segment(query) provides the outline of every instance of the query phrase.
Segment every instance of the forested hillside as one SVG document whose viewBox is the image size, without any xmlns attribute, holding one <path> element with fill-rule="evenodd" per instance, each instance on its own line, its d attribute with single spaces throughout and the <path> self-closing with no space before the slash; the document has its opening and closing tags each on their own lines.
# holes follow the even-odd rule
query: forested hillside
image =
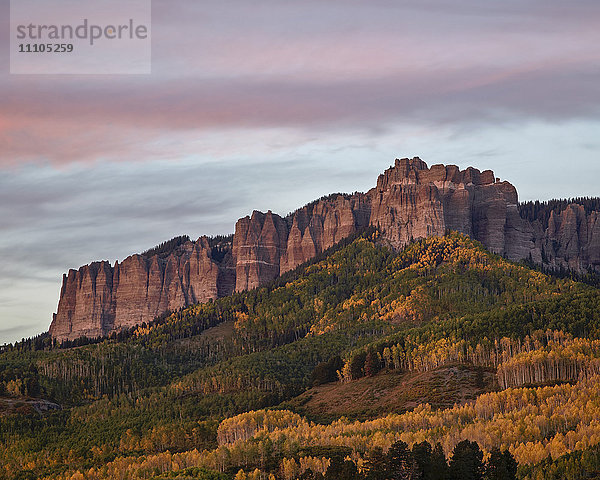
<svg viewBox="0 0 600 480">
<path fill-rule="evenodd" d="M 197 478 L 206 479 L 386 478 L 402 474 L 406 478 L 464 478 L 463 466 L 475 465 L 472 478 L 514 478 L 518 461 L 520 479 L 556 478 L 555 471 L 591 471 L 598 468 L 600 384 L 600 290 L 591 285 L 539 272 L 489 253 L 481 244 L 455 233 L 414 242 L 398 253 L 388 249 L 372 228 L 345 241 L 266 286 L 186 308 L 110 337 L 59 344 L 46 336 L 3 348 L 0 354 L 0 395 L 10 407 L 0 412 L 0 478 L 101 479 Z M 481 396 L 446 409 L 429 406 L 443 391 L 421 393 L 422 403 L 409 411 L 368 412 L 354 418 L 338 411 L 326 424 L 305 416 L 299 394 L 310 394 L 312 386 L 337 382 L 347 388 L 367 377 L 376 396 L 384 378 L 442 370 L 463 365 L 482 377 Z M 31 399 L 43 399 L 55 406 L 41 411 Z"/>
</svg>

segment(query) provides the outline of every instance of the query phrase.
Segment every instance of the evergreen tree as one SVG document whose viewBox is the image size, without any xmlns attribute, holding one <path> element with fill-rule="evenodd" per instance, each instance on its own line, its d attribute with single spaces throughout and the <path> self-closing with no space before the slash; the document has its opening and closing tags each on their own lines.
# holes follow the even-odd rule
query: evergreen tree
<svg viewBox="0 0 600 480">
<path fill-rule="evenodd" d="M 387 460 L 380 447 L 376 447 L 367 457 L 366 462 L 364 466 L 365 476 L 366 480 L 386 480 L 388 476 L 387 473 Z"/>
<path fill-rule="evenodd" d="M 307 469 L 303 474 L 298 477 L 298 480 L 324 480 L 324 477 L 321 473 L 317 472 L 313 472 L 311 469 Z"/>
<path fill-rule="evenodd" d="M 491 452 L 490 457 L 486 465 L 485 474 L 486 480 L 516 480 L 517 463 L 512 455 L 508 450 L 501 452 L 498 448 L 494 448 Z"/>
<path fill-rule="evenodd" d="M 330 359 L 329 361 L 320 363 L 316 366 L 311 375 L 310 384 L 316 386 L 332 382 L 338 380 L 337 371 L 342 370 L 344 363 L 339 355 Z"/>
<path fill-rule="evenodd" d="M 430 465 L 430 472 L 432 480 L 446 480 L 448 477 L 448 466 L 444 452 L 442 447 L 440 443 L 437 443 L 433 449 L 431 454 Z"/>
<path fill-rule="evenodd" d="M 343 460 L 340 456 L 336 456 L 331 459 L 330 465 L 324 477 L 324 480 L 356 480 L 359 476 L 357 468 L 354 462 L 347 460 Z"/>
<path fill-rule="evenodd" d="M 351 377 L 353 380 L 361 378 L 364 375 L 363 368 L 364 367 L 367 354 L 363 351 L 354 356 L 351 361 L 350 368 Z"/>
<path fill-rule="evenodd" d="M 370 377 L 374 376 L 380 369 L 380 363 L 376 352 L 370 350 L 367 354 L 365 359 L 364 368 L 364 372 L 365 376 Z"/>
<path fill-rule="evenodd" d="M 424 480 L 429 480 L 433 479 L 432 464 L 432 447 L 428 442 L 424 441 L 424 442 L 417 444 L 413 445 L 412 453 L 417 466 L 417 470 L 419 477 Z"/>
<path fill-rule="evenodd" d="M 482 480 L 484 470 L 484 466 L 482 461 L 483 455 L 477 443 L 464 440 L 457 444 L 453 451 L 449 466 L 449 480 Z"/>
<path fill-rule="evenodd" d="M 412 453 L 408 448 L 408 445 L 404 442 L 398 441 L 391 446 L 387 454 L 388 474 L 388 478 L 395 480 L 416 480 L 421 478 L 417 475 L 418 468 Z"/>
</svg>

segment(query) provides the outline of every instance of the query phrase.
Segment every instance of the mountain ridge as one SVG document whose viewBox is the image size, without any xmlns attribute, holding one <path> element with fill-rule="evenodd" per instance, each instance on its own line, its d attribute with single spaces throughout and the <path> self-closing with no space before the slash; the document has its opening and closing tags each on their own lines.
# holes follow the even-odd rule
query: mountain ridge
<svg viewBox="0 0 600 480">
<path fill-rule="evenodd" d="M 394 248 L 401 248 L 413 239 L 442 235 L 448 230 L 462 232 L 481 242 L 491 251 L 516 261 L 526 259 L 552 267 L 600 271 L 600 213 L 575 203 L 563 205 L 557 213 L 550 212 L 547 227 L 542 220 L 524 218 L 519 211 L 518 195 L 515 186 L 495 177 L 491 170 L 480 171 L 471 167 L 461 171 L 456 165 L 434 165 L 429 167 L 419 157 L 399 159 L 378 177 L 376 185 L 366 193 L 334 194 L 319 199 L 283 217 L 270 211 L 264 213 L 257 211 L 237 221 L 231 243 L 226 237 L 216 247 L 204 236 L 193 242 L 177 236 L 176 247 L 169 255 L 131 255 L 121 263 L 95 262 L 64 274 L 57 312 L 50 327 L 50 335 L 59 340 L 106 335 L 113 331 L 150 321 L 166 311 L 228 295 L 233 292 L 256 288 L 303 263 L 362 228 L 373 226 L 381 230 L 383 239 Z"/>
<path fill-rule="evenodd" d="M 11 414 L 2 420 L 0 435 L 8 447 L 0 452 L 3 475 L 21 479 L 26 458 L 29 477 L 61 480 L 119 478 L 126 469 L 137 479 L 162 478 L 183 465 L 222 471 L 231 480 L 238 471 L 257 468 L 280 479 L 303 478 L 297 475 L 280 476 L 282 465 L 302 460 L 308 452 L 330 459 L 334 454 L 329 448 L 343 446 L 357 465 L 378 448 L 391 449 L 395 441 L 440 443 L 447 456 L 463 438 L 477 440 L 485 454 L 496 448 L 510 448 L 521 467 L 594 445 L 598 441 L 597 406 L 600 364 L 600 297 L 598 289 L 566 278 L 547 275 L 490 253 L 481 243 L 456 232 L 415 241 L 398 251 L 392 250 L 374 226 L 343 241 L 299 267 L 259 288 L 178 310 L 158 321 L 85 345 L 58 344 L 50 339 L 8 348 L 0 356 L 0 389 L 17 399 L 22 395 L 46 398 L 64 408 L 41 415 Z M 328 383 L 325 397 L 310 388 L 316 381 Z M 256 430 L 254 421 L 263 418 L 274 428 Z M 281 451 L 270 449 L 280 434 L 291 441 L 279 442 Z M 255 462 L 257 448 L 264 453 L 265 463 Z M 481 395 L 487 386 L 496 391 Z"/>
</svg>

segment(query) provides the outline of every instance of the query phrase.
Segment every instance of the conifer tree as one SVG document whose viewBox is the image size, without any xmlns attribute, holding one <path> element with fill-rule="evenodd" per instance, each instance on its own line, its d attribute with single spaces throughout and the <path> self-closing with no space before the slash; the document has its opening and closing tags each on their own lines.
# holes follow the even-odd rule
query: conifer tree
<svg viewBox="0 0 600 480">
<path fill-rule="evenodd" d="M 509 451 L 500 452 L 499 448 L 494 448 L 491 452 L 487 464 L 486 463 L 485 476 L 486 480 L 515 480 L 517 471 L 517 463 L 512 455 Z"/>
<path fill-rule="evenodd" d="M 484 470 L 484 466 L 482 461 L 483 455 L 477 443 L 464 440 L 457 444 L 453 451 L 449 466 L 449 480 L 482 480 Z"/>
</svg>

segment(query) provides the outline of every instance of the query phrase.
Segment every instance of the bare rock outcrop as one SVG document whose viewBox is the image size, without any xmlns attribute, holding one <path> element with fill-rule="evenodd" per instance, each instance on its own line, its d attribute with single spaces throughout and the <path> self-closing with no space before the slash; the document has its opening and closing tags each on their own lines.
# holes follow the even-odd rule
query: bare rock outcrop
<svg viewBox="0 0 600 480">
<path fill-rule="evenodd" d="M 50 327 L 50 335 L 60 339 L 73 339 L 81 336 L 94 337 L 108 334 L 113 331 L 150 321 L 164 312 L 197 302 L 202 302 L 232 293 L 231 280 L 227 286 L 227 264 L 221 265 L 213 260 L 211 248 L 206 238 L 202 237 L 195 242 L 187 242 L 167 256 L 155 255 L 148 257 L 141 255 L 133 255 L 112 266 L 106 261 L 93 263 L 64 275 L 58 308 Z"/>
<path fill-rule="evenodd" d="M 233 242 L 233 255 L 236 267 L 236 291 L 245 290 L 255 288 L 277 277 L 280 270 L 280 259 L 287 245 L 288 230 L 285 220 L 270 211 L 266 214 L 254 210 L 251 217 L 245 217 L 239 220 L 236 224 Z"/>
<path fill-rule="evenodd" d="M 583 270 L 590 269 L 600 272 L 600 212 L 593 212 L 586 214 L 583 206 L 576 204 L 569 204 L 566 209 L 559 213 L 551 212 L 547 228 L 542 230 L 538 221 L 534 226 L 536 230 L 536 247 L 539 251 L 542 262 L 548 265 L 559 268 L 568 268 L 574 270 Z"/>
<path fill-rule="evenodd" d="M 396 160 L 395 165 L 379 176 L 376 188 L 368 192 L 371 207 L 370 224 L 379 227 L 394 247 L 399 248 L 413 239 L 443 234 L 448 230 L 458 231 L 481 241 L 489 250 L 512 259 L 526 258 L 534 246 L 532 228 L 520 217 L 517 206 L 518 202 L 516 189 L 509 182 L 500 182 L 489 169 L 482 172 L 471 167 L 463 171 L 453 165 L 435 165 L 430 168 L 419 158 Z M 513 242 L 518 238 L 518 246 Z"/>
</svg>

